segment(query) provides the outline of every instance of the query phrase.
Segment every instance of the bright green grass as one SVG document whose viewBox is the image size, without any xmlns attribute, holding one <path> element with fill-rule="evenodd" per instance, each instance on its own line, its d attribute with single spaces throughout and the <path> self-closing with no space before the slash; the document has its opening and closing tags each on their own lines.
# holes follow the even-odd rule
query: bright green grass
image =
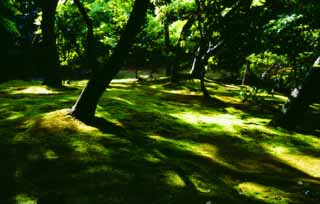
<svg viewBox="0 0 320 204">
<path fill-rule="evenodd" d="M 286 99 L 281 96 L 264 96 L 267 102 L 260 104 L 241 103 L 238 86 L 208 83 L 209 92 L 216 97 L 208 101 L 203 99 L 197 83 L 190 81 L 184 84 L 172 84 L 163 80 L 145 83 L 138 83 L 131 79 L 119 79 L 114 81 L 102 98 L 97 109 L 98 120 L 91 126 L 82 123 L 67 115 L 67 109 L 71 107 L 85 84 L 84 81 L 74 82 L 64 90 L 52 90 L 36 82 L 13 81 L 0 85 L 0 141 L 1 167 L 0 172 L 1 186 L 0 203 L 6 203 L 5 198 L 12 197 L 19 204 L 52 203 L 83 204 L 125 204 L 129 203 L 152 204 L 188 203 L 201 204 L 209 203 L 252 204 L 272 203 L 277 204 L 320 203 L 320 147 L 319 128 L 300 127 L 306 134 L 266 126 L 275 110 Z M 316 111 L 320 108 L 316 103 L 312 110 Z"/>
</svg>

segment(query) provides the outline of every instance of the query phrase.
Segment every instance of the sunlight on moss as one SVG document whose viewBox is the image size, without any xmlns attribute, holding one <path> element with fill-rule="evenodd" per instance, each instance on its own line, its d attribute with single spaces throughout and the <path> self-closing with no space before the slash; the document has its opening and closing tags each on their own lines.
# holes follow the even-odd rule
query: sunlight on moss
<svg viewBox="0 0 320 204">
<path fill-rule="evenodd" d="M 110 150 L 109 150 L 102 145 L 101 144 L 89 142 L 85 140 L 75 140 L 70 143 L 75 151 L 83 154 L 98 153 L 101 155 L 107 156 L 110 154 Z M 95 158 L 90 158 L 93 159 Z"/>
<path fill-rule="evenodd" d="M 76 141 L 72 142 L 73 149 L 78 152 L 83 153 L 88 153 L 88 143 L 83 141 Z"/>
<path fill-rule="evenodd" d="M 182 178 L 175 172 L 173 171 L 168 171 L 164 173 L 166 183 L 171 186 L 178 187 L 185 187 L 186 185 Z"/>
<path fill-rule="evenodd" d="M 159 158 L 155 157 L 155 155 L 151 154 L 147 153 L 149 154 L 147 154 L 144 156 L 145 160 L 146 160 L 153 163 L 157 163 L 161 161 Z"/>
<path fill-rule="evenodd" d="M 217 125 L 221 127 L 224 131 L 233 132 L 237 131 L 235 129 L 236 126 L 241 126 L 243 123 L 243 121 L 239 119 L 234 115 L 230 114 L 203 114 L 195 112 L 181 112 L 183 113 L 178 113 L 170 114 L 171 116 L 176 117 L 184 121 L 193 125 L 209 125 L 214 124 L 216 128 Z"/>
<path fill-rule="evenodd" d="M 53 141 L 58 140 L 61 142 L 65 142 L 69 140 L 73 137 L 80 139 L 82 134 L 90 134 L 90 137 L 94 138 L 95 137 L 99 137 L 103 134 L 96 128 L 89 126 L 78 120 L 70 116 L 67 109 L 62 109 L 64 110 L 60 110 L 43 114 L 34 118 L 32 118 L 24 122 L 24 127 L 29 129 L 25 132 L 21 132 L 14 137 L 14 142 L 28 141 L 32 140 L 33 142 L 37 141 L 38 142 L 49 139 Z"/>
<path fill-rule="evenodd" d="M 113 78 L 112 83 L 122 83 L 120 84 L 127 83 L 132 83 L 137 81 L 137 79 L 133 78 L 124 78 L 122 79 L 114 79 Z"/>
<path fill-rule="evenodd" d="M 242 100 L 240 98 L 236 98 L 231 96 L 225 96 L 219 95 L 221 96 L 213 96 L 218 99 L 220 99 L 218 100 L 225 102 L 223 103 L 238 104 L 242 103 Z"/>
<path fill-rule="evenodd" d="M 192 151 L 193 146 L 192 145 L 190 142 L 188 142 L 181 140 L 176 140 L 167 138 L 157 135 L 151 135 L 149 136 L 152 140 L 153 139 L 159 142 L 166 142 L 170 144 L 174 145 L 178 148 L 183 150 L 187 150 Z"/>
<path fill-rule="evenodd" d="M 209 193 L 213 191 L 214 187 L 213 185 L 205 182 L 194 176 L 190 176 L 190 179 L 191 181 L 194 185 L 197 190 L 202 193 Z"/>
<path fill-rule="evenodd" d="M 191 91 L 187 89 L 183 90 L 164 90 L 161 92 L 165 93 L 178 94 L 182 95 L 195 96 L 201 96 L 201 93 L 193 91 Z"/>
<path fill-rule="evenodd" d="M 276 94 L 275 94 L 272 96 L 282 102 L 285 102 L 289 99 L 287 97 L 282 95 Z"/>
<path fill-rule="evenodd" d="M 251 6 L 251 7 L 255 7 L 262 6 L 266 3 L 266 0 L 253 0 Z"/>
<path fill-rule="evenodd" d="M 15 196 L 15 201 L 16 203 L 14 204 L 37 204 L 37 199 L 33 197 L 29 196 L 25 194 L 19 194 Z"/>
<path fill-rule="evenodd" d="M 45 158 L 49 160 L 51 160 L 59 158 L 53 150 L 47 150 L 45 153 Z"/>
<path fill-rule="evenodd" d="M 289 148 L 282 146 L 275 146 L 268 144 L 263 144 L 264 148 L 268 150 L 271 154 L 279 159 L 285 163 L 311 176 L 316 178 L 320 178 L 320 158 L 318 157 L 314 157 L 309 155 L 303 154 L 293 153 Z"/>
<path fill-rule="evenodd" d="M 274 204 L 285 204 L 290 203 L 290 195 L 287 193 L 281 190 L 271 186 L 265 186 L 258 183 L 252 182 L 244 182 L 239 184 L 236 188 L 237 191 L 238 189 L 239 194 L 243 194 L 248 197 L 253 197 L 253 198 L 258 200 L 262 200 L 267 203 Z"/>
<path fill-rule="evenodd" d="M 15 120 L 19 118 L 24 117 L 24 114 L 21 112 L 11 112 L 11 115 L 6 119 L 11 120 Z"/>
<path fill-rule="evenodd" d="M 160 142 L 166 142 L 170 144 L 175 145 L 175 147 L 185 151 L 189 151 L 197 155 L 208 158 L 209 159 L 216 163 L 220 164 L 220 165 L 230 169 L 232 169 L 236 171 L 237 169 L 233 166 L 219 158 L 218 157 L 216 153 L 217 153 L 217 148 L 211 144 L 207 144 L 203 143 L 203 144 L 192 142 L 188 142 L 184 140 L 176 140 L 163 137 L 156 135 L 151 135 L 149 137 Z"/>
<path fill-rule="evenodd" d="M 111 97 L 111 99 L 117 100 L 125 103 L 129 105 L 136 105 L 134 103 L 130 101 L 120 97 Z"/>
<path fill-rule="evenodd" d="M 90 132 L 95 133 L 93 132 L 98 132 L 97 128 L 95 128 L 91 126 L 89 126 L 78 120 L 69 115 L 68 114 L 68 110 L 66 109 L 62 109 L 64 110 L 60 110 L 52 112 L 46 114 L 39 120 L 37 125 L 42 128 L 46 128 L 51 130 L 55 132 L 60 131 L 62 131 L 68 129 L 74 130 L 80 132 Z"/>
<path fill-rule="evenodd" d="M 110 88 L 130 88 L 130 86 L 133 86 L 129 83 L 121 83 L 113 82 L 110 84 Z"/>
<path fill-rule="evenodd" d="M 15 94 L 57 94 L 61 92 L 55 91 L 44 86 L 30 86 L 30 87 L 20 90 L 13 91 L 10 93 Z"/>
</svg>

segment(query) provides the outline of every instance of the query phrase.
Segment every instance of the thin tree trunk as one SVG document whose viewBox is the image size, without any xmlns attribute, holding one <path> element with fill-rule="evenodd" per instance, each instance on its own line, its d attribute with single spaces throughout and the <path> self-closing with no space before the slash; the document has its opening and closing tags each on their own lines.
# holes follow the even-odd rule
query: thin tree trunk
<svg viewBox="0 0 320 204">
<path fill-rule="evenodd" d="M 171 63 L 169 62 L 170 60 L 169 61 L 170 55 L 169 57 L 171 45 L 170 44 L 170 39 L 169 24 L 168 19 L 164 19 L 163 23 L 164 27 L 164 31 L 165 45 L 165 51 L 167 56 L 166 57 L 167 61 L 166 66 L 166 76 L 169 76 L 171 73 Z"/>
<path fill-rule="evenodd" d="M 204 46 L 202 45 L 200 45 L 197 50 L 193 60 L 192 69 L 191 67 L 190 73 L 193 77 L 194 78 L 200 78 L 202 73 L 202 67 L 203 65 L 202 58 L 204 58 L 204 54 L 203 49 L 204 51 Z"/>
<path fill-rule="evenodd" d="M 304 113 L 308 108 L 310 104 L 311 104 L 320 98 L 319 94 L 316 90 L 320 85 L 320 57 L 318 57 L 313 66 L 306 75 L 306 76 L 302 84 L 293 90 L 288 100 L 288 101 L 283 109 L 281 114 L 273 119 L 270 124 L 276 126 L 280 126 L 288 128 L 292 128 L 296 126 L 302 118 Z"/>
<path fill-rule="evenodd" d="M 248 59 L 246 66 L 246 67 L 244 71 L 243 77 L 241 85 L 245 85 L 247 73 L 250 68 L 250 63 Z"/>
<path fill-rule="evenodd" d="M 74 2 L 82 16 L 85 23 L 87 27 L 87 45 L 86 51 L 88 59 L 88 65 L 92 70 L 93 72 L 96 71 L 97 67 L 97 61 L 95 51 L 95 41 L 93 31 L 93 25 L 92 21 L 88 15 L 83 5 L 80 1 L 81 0 L 74 0 Z"/>
<path fill-rule="evenodd" d="M 55 16 L 58 0 L 49 0 L 45 1 L 41 0 L 40 2 L 40 6 L 42 10 L 42 19 L 41 26 L 43 39 L 42 44 L 44 57 L 43 62 L 45 73 L 45 77 L 44 84 L 55 87 L 61 86 L 61 77 L 59 71 L 59 57 L 56 44 L 55 27 Z"/>
<path fill-rule="evenodd" d="M 209 93 L 205 85 L 205 73 L 206 71 L 204 67 L 203 67 L 200 79 L 200 84 L 203 95 L 206 99 L 210 99 L 211 98 Z"/>
<path fill-rule="evenodd" d="M 149 0 L 136 0 L 135 2 L 127 24 L 113 53 L 109 60 L 103 69 L 94 72 L 92 77 L 85 88 L 82 92 L 77 101 L 71 110 L 71 115 L 83 121 L 87 121 L 93 119 L 95 114 L 97 104 L 99 100 L 114 77 L 119 71 L 120 67 L 123 63 L 125 58 L 128 54 L 128 52 L 133 43 L 136 36 L 140 31 L 143 24 L 144 24 L 147 11 L 149 4 Z"/>
</svg>

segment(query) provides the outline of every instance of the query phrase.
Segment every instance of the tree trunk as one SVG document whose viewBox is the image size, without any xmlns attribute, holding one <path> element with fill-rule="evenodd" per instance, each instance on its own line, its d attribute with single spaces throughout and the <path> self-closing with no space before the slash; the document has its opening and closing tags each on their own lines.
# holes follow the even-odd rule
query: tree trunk
<svg viewBox="0 0 320 204">
<path fill-rule="evenodd" d="M 205 75 L 206 69 L 205 71 L 204 65 L 203 67 L 200 78 L 200 84 L 203 95 L 205 99 L 209 99 L 211 98 L 209 93 L 205 85 Z"/>
<path fill-rule="evenodd" d="M 271 125 L 277 126 L 281 126 L 287 128 L 294 128 L 302 118 L 304 113 L 308 108 L 310 104 L 311 104 L 320 98 L 319 94 L 316 90 L 320 85 L 320 57 L 318 57 L 313 66 L 306 75 L 304 80 L 301 85 L 296 88 L 292 91 L 287 103 L 283 109 L 281 115 L 277 116 L 271 121 Z"/>
<path fill-rule="evenodd" d="M 128 52 L 133 43 L 136 36 L 140 31 L 143 24 L 144 24 L 147 11 L 149 4 L 149 0 L 136 0 L 135 2 L 127 24 L 113 53 L 109 60 L 103 69 L 94 72 L 86 87 L 84 89 L 80 95 L 77 101 L 71 110 L 71 115 L 83 121 L 87 121 L 93 119 L 99 99 L 104 93 L 106 88 L 114 77 L 119 71 L 120 67 L 123 63 L 125 58 L 128 54 Z"/>
<path fill-rule="evenodd" d="M 165 48 L 166 56 L 166 60 L 167 58 L 166 63 L 166 76 L 170 76 L 171 72 L 171 64 L 169 58 L 170 58 L 169 54 L 170 55 L 171 46 L 170 43 L 170 39 L 169 24 L 168 19 L 164 19 L 163 21 L 164 29 Z"/>
<path fill-rule="evenodd" d="M 93 25 L 92 21 L 88 15 L 83 5 L 80 1 L 81 0 L 74 0 L 74 2 L 82 16 L 84 20 L 87 27 L 87 48 L 86 48 L 88 68 L 89 67 L 91 68 L 93 72 L 96 71 L 97 67 L 97 61 L 95 51 L 95 41 L 93 31 Z"/>
<path fill-rule="evenodd" d="M 59 58 L 56 44 L 55 27 L 55 16 L 58 0 L 46 0 L 48 1 L 40 0 L 40 6 L 42 10 L 42 20 L 41 25 L 43 41 L 42 40 L 43 56 L 43 68 L 45 71 L 45 77 L 44 84 L 55 87 L 61 86 L 61 77 L 59 71 Z"/>
</svg>

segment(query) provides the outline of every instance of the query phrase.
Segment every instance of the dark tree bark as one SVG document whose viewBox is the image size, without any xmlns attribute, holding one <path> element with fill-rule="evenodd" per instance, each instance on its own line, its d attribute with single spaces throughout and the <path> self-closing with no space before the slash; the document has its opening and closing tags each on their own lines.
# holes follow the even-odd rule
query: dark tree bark
<svg viewBox="0 0 320 204">
<path fill-rule="evenodd" d="M 95 40 L 93 32 L 93 25 L 92 21 L 88 15 L 83 5 L 80 1 L 81 0 L 74 0 L 74 2 L 82 16 L 87 27 L 87 46 L 86 50 L 88 62 L 88 66 L 92 69 L 93 72 L 96 71 L 97 67 L 97 61 L 95 51 Z"/>
<path fill-rule="evenodd" d="M 134 4 L 133 8 L 126 26 L 114 51 L 104 68 L 93 73 L 93 74 L 87 85 L 79 97 L 77 101 L 71 110 L 71 115 L 83 121 L 89 121 L 94 118 L 95 113 L 97 104 L 99 100 L 114 77 L 119 71 L 120 67 L 123 63 L 125 58 L 128 54 L 129 50 L 133 43 L 136 36 L 140 31 L 142 26 L 145 22 L 146 15 L 149 5 L 149 0 L 136 0 Z"/>
<path fill-rule="evenodd" d="M 294 128 L 301 120 L 305 111 L 307 110 L 310 104 L 311 104 L 320 98 L 319 92 L 315 91 L 320 85 L 320 57 L 318 57 L 313 66 L 306 75 L 306 76 L 302 84 L 293 90 L 288 100 L 288 101 L 283 109 L 281 114 L 277 116 L 272 120 L 270 124 L 275 126 L 279 126 L 287 128 Z"/>
<path fill-rule="evenodd" d="M 55 27 L 55 16 L 58 0 L 41 0 L 39 1 L 42 12 L 42 19 L 41 26 L 43 39 L 42 40 L 43 55 L 43 59 L 40 59 L 44 62 L 43 64 L 43 68 L 45 72 L 45 77 L 44 84 L 55 87 L 61 86 L 61 77 L 59 71 L 59 58 L 56 44 Z"/>
</svg>

